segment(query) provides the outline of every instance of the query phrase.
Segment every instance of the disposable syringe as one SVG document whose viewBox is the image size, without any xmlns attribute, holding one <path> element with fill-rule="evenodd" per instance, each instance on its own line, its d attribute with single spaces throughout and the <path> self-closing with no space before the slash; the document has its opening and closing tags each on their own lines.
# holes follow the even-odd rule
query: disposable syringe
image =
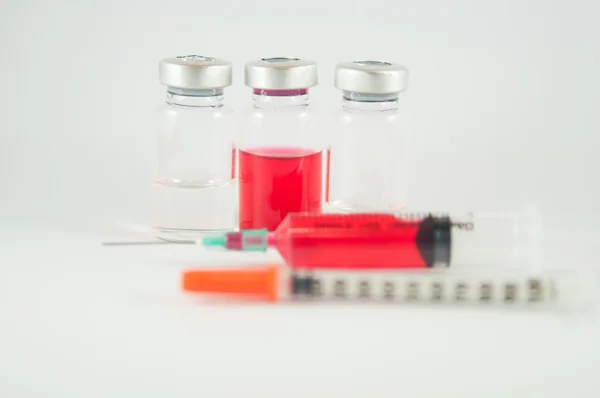
<svg viewBox="0 0 600 398">
<path fill-rule="evenodd" d="M 281 301 L 334 301 L 408 303 L 471 304 L 515 306 L 553 306 L 560 303 L 570 305 L 581 302 L 581 290 L 574 272 L 563 272 L 523 274 L 515 272 L 490 274 L 486 273 L 459 273 L 448 270 L 368 270 L 340 271 L 323 269 L 317 270 L 298 270 L 272 264 L 263 268 L 250 268 L 223 270 L 192 270 L 182 273 L 182 287 L 184 291 L 192 293 L 214 294 L 274 302 Z"/>
<path fill-rule="evenodd" d="M 450 266 L 454 268 L 487 266 L 515 267 L 535 269 L 540 257 L 540 217 L 533 208 L 520 213 L 453 216 L 442 213 L 362 214 L 315 214 L 303 213 L 289 214 L 274 232 L 263 230 L 247 230 L 206 237 L 196 242 L 203 245 L 224 247 L 229 250 L 250 251 L 261 251 L 271 247 L 277 249 L 288 265 L 294 268 L 364 269 L 433 268 Z"/>
</svg>

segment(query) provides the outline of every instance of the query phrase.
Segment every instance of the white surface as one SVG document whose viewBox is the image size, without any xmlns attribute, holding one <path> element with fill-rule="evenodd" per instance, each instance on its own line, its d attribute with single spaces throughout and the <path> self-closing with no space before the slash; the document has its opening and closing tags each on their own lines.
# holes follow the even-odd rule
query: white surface
<svg viewBox="0 0 600 398">
<path fill-rule="evenodd" d="M 389 59 L 406 64 L 411 72 L 409 88 L 402 100 L 411 115 L 413 133 L 410 202 L 419 208 L 437 210 L 506 210 L 530 201 L 539 205 L 547 220 L 545 267 L 599 267 L 598 236 L 600 114 L 598 108 L 600 26 L 596 21 L 600 6 L 597 1 L 555 0 L 365 2 L 306 0 L 298 4 L 278 0 L 209 2 L 28 0 L 0 4 L 0 71 L 3 92 L 0 102 L 0 397 L 305 397 L 399 397 L 537 397 L 599 397 L 600 335 L 594 316 L 471 311 L 422 308 L 241 306 L 206 305 L 178 293 L 178 273 L 190 264 L 234 263 L 240 256 L 204 253 L 193 247 L 101 248 L 99 241 L 115 237 L 103 224 L 143 224 L 147 219 L 147 202 L 156 151 L 154 108 L 165 98 L 157 79 L 157 61 L 163 56 L 198 52 L 232 59 L 236 85 L 227 93 L 234 106 L 249 102 L 250 92 L 242 86 L 242 62 L 264 55 L 300 55 L 319 61 L 321 85 L 313 91 L 314 102 L 326 111 L 340 105 L 340 93 L 331 87 L 335 62 L 360 58 Z M 260 262 L 262 257 L 244 257 L 244 261 Z"/>
<path fill-rule="evenodd" d="M 564 313 L 493 311 L 411 306 L 281 305 L 232 305 L 204 302 L 182 294 L 178 290 L 181 271 L 186 268 L 233 264 L 241 260 L 239 253 L 204 252 L 196 246 L 100 247 L 106 234 L 57 231 L 55 227 L 5 226 L 0 231 L 2 241 L 0 291 L 1 336 L 0 345 L 0 395 L 10 397 L 177 397 L 222 396 L 299 397 L 325 395 L 334 397 L 395 396 L 402 394 L 421 397 L 442 393 L 455 397 L 563 397 L 567 396 L 596 397 L 598 393 L 598 332 L 594 312 Z M 244 262 L 255 263 L 278 260 L 275 254 L 244 256 Z"/>
</svg>

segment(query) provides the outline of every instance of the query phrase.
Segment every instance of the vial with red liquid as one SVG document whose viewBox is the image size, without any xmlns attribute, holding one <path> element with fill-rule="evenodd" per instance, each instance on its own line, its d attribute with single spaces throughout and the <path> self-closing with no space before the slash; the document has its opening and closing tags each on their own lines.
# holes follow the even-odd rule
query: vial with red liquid
<svg viewBox="0 0 600 398">
<path fill-rule="evenodd" d="M 208 232 L 229 231 L 236 228 L 236 211 L 237 187 L 235 183 L 235 158 L 233 113 L 225 103 L 224 90 L 232 83 L 232 66 L 230 62 L 219 58 L 196 55 L 186 55 L 162 59 L 159 64 L 159 80 L 166 88 L 166 101 L 158 108 L 158 162 L 152 190 L 151 219 L 157 237 L 168 241 L 191 242 Z"/>
<path fill-rule="evenodd" d="M 407 87 L 408 71 L 404 66 L 388 62 L 363 60 L 365 61 L 341 62 L 335 67 L 335 87 L 342 91 L 342 106 L 335 114 L 330 130 L 331 140 L 327 153 L 326 211 L 336 213 L 381 212 L 405 211 L 407 201 L 408 153 L 407 114 L 400 105 L 400 95 Z"/>
<path fill-rule="evenodd" d="M 240 132 L 237 145 L 239 152 L 239 229 L 253 229 L 264 228 L 273 231 L 289 213 L 302 212 L 320 213 L 322 209 L 323 134 L 309 104 L 309 89 L 315 86 L 318 81 L 316 62 L 295 58 L 278 57 L 265 58 L 247 63 L 245 69 L 245 84 L 253 90 L 253 105 Z"/>
</svg>

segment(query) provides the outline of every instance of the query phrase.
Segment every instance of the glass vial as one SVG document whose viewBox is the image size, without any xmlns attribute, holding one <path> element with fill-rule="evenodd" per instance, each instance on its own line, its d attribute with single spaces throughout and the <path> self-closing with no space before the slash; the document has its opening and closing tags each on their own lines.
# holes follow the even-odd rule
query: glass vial
<svg viewBox="0 0 600 398">
<path fill-rule="evenodd" d="M 216 58 L 194 55 L 162 59 L 159 64 L 159 81 L 167 88 L 166 101 L 159 109 L 158 173 L 153 185 L 152 221 L 158 237 L 169 241 L 188 242 L 194 240 L 206 233 L 235 229 L 236 218 L 235 150 L 231 112 L 224 104 L 224 88 L 230 86 L 232 81 L 232 66 L 230 62 Z"/>
<path fill-rule="evenodd" d="M 251 229 L 266 228 L 272 232 L 289 212 L 320 212 L 322 208 L 322 152 L 324 144 L 317 120 L 309 104 L 309 89 L 318 83 L 316 62 L 294 58 L 262 58 L 245 65 L 245 82 L 253 91 L 253 105 L 241 130 L 237 145 L 239 150 L 239 229 Z"/>
<path fill-rule="evenodd" d="M 407 171 L 406 137 L 405 118 L 398 105 L 399 94 L 407 88 L 408 71 L 404 66 L 387 62 L 375 61 L 340 62 L 335 69 L 335 87 L 343 91 L 341 112 L 336 113 L 331 128 L 331 139 L 327 154 L 325 199 L 327 212 L 353 213 L 358 212 L 386 212 L 404 210 L 406 205 Z"/>
</svg>

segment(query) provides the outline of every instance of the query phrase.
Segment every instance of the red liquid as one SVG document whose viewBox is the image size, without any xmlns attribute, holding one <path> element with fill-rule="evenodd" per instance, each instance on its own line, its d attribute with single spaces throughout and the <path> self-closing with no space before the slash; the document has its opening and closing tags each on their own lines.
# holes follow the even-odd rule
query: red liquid
<svg viewBox="0 0 600 398">
<path fill-rule="evenodd" d="M 417 245 L 417 235 L 420 225 L 420 221 L 403 220 L 387 214 L 313 215 L 293 214 L 282 223 L 269 243 L 275 246 L 288 265 L 293 268 L 318 269 L 386 269 L 409 268 L 427 268 L 426 264 Z"/>
<path fill-rule="evenodd" d="M 275 230 L 288 213 L 303 212 L 321 212 L 322 186 L 322 153 L 299 148 L 257 148 L 244 151 L 239 150 L 240 229 L 253 229 L 266 228 L 270 231 Z"/>
</svg>

